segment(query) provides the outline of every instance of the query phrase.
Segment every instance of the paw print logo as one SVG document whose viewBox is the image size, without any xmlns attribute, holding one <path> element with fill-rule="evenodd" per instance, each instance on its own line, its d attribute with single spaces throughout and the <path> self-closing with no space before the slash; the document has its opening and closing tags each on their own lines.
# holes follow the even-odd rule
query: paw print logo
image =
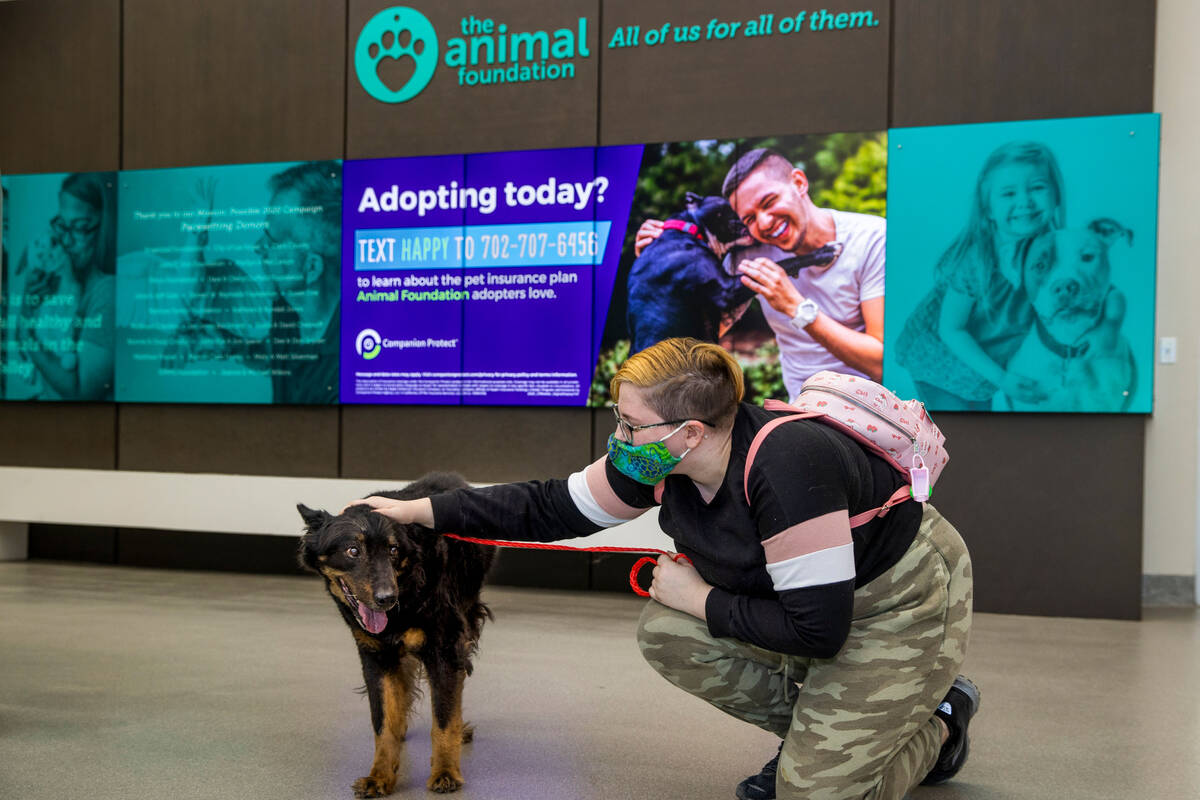
<svg viewBox="0 0 1200 800">
<path fill-rule="evenodd" d="M 423 14 L 409 7 L 397 6 L 380 12 L 370 19 L 362 29 L 355 48 L 355 68 L 360 83 L 366 92 L 381 102 L 400 103 L 412 99 L 427 86 L 432 77 L 438 62 L 438 40 L 433 26 Z M 387 59 L 402 63 L 410 62 L 413 69 L 409 78 L 403 85 L 393 88 L 386 83 L 380 75 L 380 68 Z"/>
</svg>

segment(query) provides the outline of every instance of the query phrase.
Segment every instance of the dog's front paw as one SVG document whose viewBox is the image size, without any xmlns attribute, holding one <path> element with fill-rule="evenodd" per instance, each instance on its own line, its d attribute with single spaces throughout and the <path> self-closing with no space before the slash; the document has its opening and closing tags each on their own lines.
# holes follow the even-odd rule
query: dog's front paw
<svg viewBox="0 0 1200 800">
<path fill-rule="evenodd" d="M 457 791 L 463 786 L 464 782 L 462 775 L 456 770 L 451 770 L 448 769 L 434 772 L 427 781 L 427 788 L 435 792 L 442 793 L 448 793 Z"/>
<path fill-rule="evenodd" d="M 358 778 L 352 785 L 355 797 L 360 798 L 372 798 L 385 796 L 391 794 L 395 785 L 395 778 L 386 779 L 371 775 Z"/>
</svg>

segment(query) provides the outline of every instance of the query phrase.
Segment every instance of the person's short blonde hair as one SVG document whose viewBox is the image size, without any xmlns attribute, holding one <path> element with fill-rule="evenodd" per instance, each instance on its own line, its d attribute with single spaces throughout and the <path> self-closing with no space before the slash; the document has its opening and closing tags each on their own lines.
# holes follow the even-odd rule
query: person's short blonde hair
<svg viewBox="0 0 1200 800">
<path fill-rule="evenodd" d="M 691 338 L 673 338 L 661 341 L 629 357 L 618 370 L 611 381 L 610 388 L 614 402 L 618 402 L 621 385 L 626 382 L 645 390 L 647 405 L 665 420 L 696 419 L 719 428 L 725 428 L 732 424 L 738 405 L 744 397 L 744 381 L 741 367 L 729 352 L 718 345 Z"/>
</svg>

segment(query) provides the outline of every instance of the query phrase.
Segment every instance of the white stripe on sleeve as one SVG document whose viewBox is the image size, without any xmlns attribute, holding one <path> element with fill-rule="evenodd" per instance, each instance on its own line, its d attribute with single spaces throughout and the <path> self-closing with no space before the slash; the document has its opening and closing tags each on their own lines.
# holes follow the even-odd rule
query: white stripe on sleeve
<svg viewBox="0 0 1200 800">
<path fill-rule="evenodd" d="M 570 497 L 583 515 L 592 522 L 605 528 L 628 522 L 629 520 L 612 515 L 605 511 L 595 499 L 587 483 L 583 470 L 570 474 L 567 483 Z"/>
<path fill-rule="evenodd" d="M 843 545 L 827 548 L 772 564 L 767 564 L 766 568 L 772 579 L 776 592 L 819 585 L 830 584 L 852 579 L 856 576 L 853 543 L 848 543 Z"/>
</svg>

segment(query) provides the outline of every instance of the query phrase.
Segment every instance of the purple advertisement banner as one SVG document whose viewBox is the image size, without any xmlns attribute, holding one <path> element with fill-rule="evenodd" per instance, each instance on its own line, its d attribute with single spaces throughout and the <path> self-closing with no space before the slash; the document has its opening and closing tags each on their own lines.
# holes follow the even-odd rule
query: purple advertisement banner
<svg viewBox="0 0 1200 800">
<path fill-rule="evenodd" d="M 344 162 L 341 403 L 585 406 L 613 289 L 643 147 L 636 145 Z"/>
</svg>

